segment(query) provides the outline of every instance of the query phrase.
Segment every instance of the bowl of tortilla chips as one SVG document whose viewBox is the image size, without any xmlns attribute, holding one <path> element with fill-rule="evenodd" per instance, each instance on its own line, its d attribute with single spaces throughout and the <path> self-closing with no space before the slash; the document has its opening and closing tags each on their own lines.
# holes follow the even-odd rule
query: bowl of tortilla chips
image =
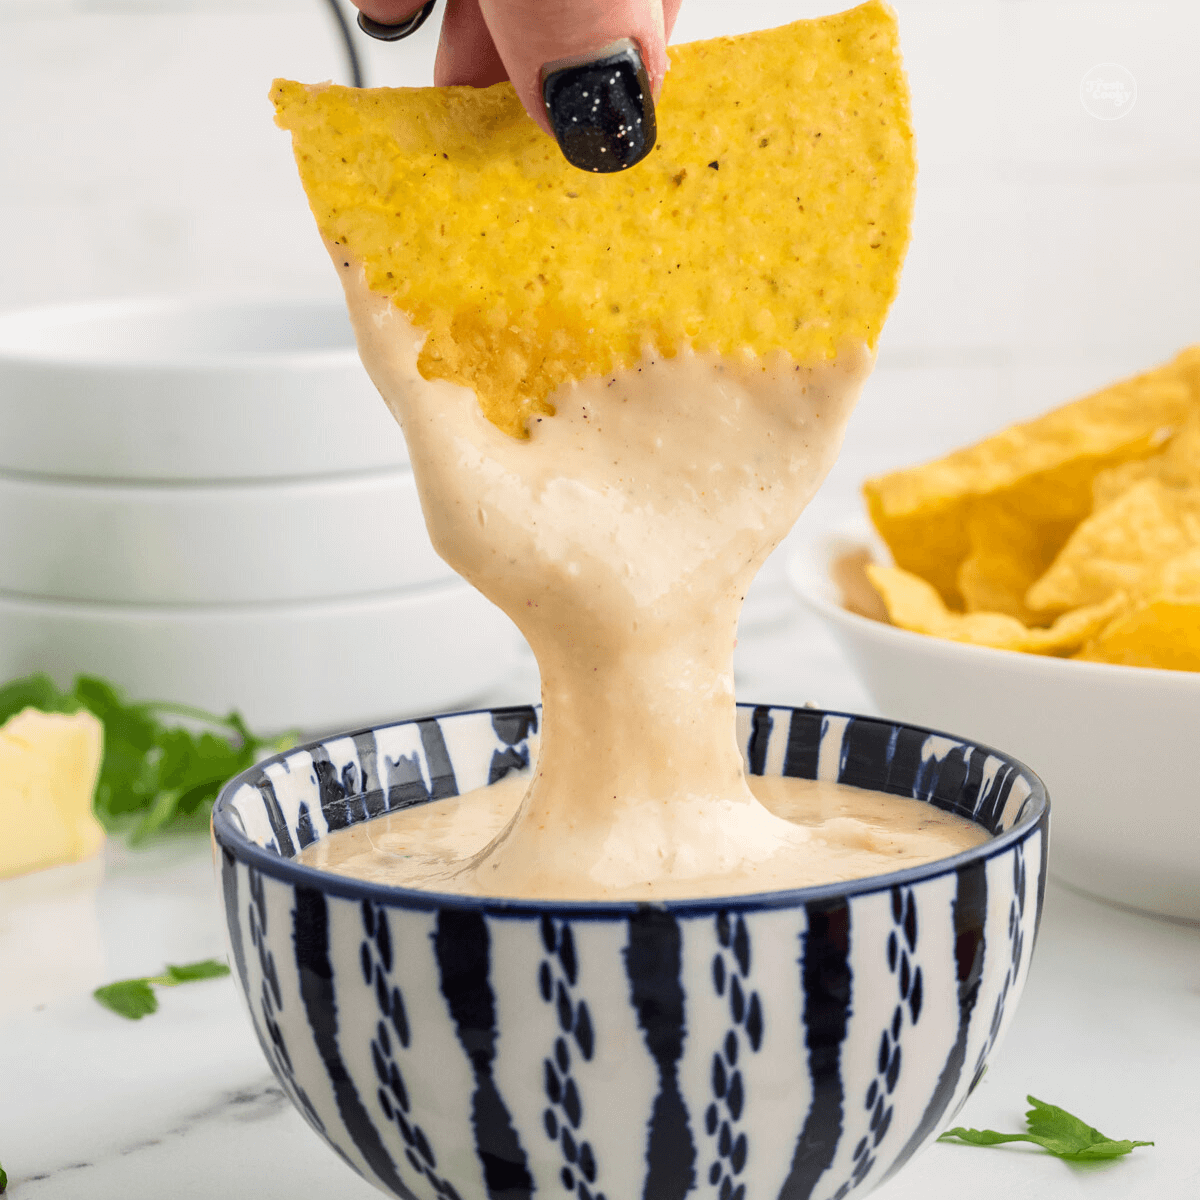
<svg viewBox="0 0 1200 1200">
<path fill-rule="evenodd" d="M 1200 347 L 1191 347 L 1167 363 L 938 460 L 868 480 L 864 492 L 871 521 L 816 540 L 794 554 L 788 571 L 799 596 L 831 629 L 884 714 L 1005 746 L 1038 771 L 1057 800 L 1050 872 L 1068 884 L 1119 904 L 1200 922 L 1200 806 L 1190 764 L 1193 731 L 1200 726 Z"/>
</svg>

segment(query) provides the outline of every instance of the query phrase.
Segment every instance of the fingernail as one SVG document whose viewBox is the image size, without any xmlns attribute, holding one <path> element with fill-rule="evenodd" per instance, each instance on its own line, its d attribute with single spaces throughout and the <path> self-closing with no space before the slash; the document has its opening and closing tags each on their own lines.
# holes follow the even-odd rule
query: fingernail
<svg viewBox="0 0 1200 1200">
<path fill-rule="evenodd" d="M 357 22 L 360 29 L 369 36 L 377 40 L 386 41 L 397 41 L 406 38 L 417 31 L 425 22 L 435 7 L 436 0 L 430 0 L 409 17 L 394 25 L 386 25 L 371 19 L 361 12 L 358 13 Z"/>
<path fill-rule="evenodd" d="M 603 48 L 597 55 L 552 61 L 543 67 L 542 92 L 548 118 L 564 157 L 575 167 L 592 172 L 616 172 L 638 163 L 655 146 L 656 122 L 650 83 L 638 46 L 632 39 L 621 39 Z"/>
</svg>

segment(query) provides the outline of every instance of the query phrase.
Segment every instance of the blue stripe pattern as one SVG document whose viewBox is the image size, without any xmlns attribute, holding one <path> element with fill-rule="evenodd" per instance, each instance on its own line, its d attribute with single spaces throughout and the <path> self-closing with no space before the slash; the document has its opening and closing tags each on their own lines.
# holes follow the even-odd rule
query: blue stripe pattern
<svg viewBox="0 0 1200 1200">
<path fill-rule="evenodd" d="M 959 739 L 882 720 L 812 710 L 742 706 L 737 727 L 749 771 L 829 778 L 911 797 L 976 819 L 997 836 L 963 856 L 888 876 L 789 892 L 658 904 L 510 902 L 405 891 L 325 874 L 290 861 L 295 847 L 389 809 L 431 802 L 528 764 L 539 712 L 526 706 L 404 723 L 300 747 L 231 781 L 217 805 L 214 822 L 231 957 L 265 1056 L 308 1121 L 352 1167 L 401 1200 L 531 1200 L 538 1193 L 592 1200 L 826 1200 L 865 1194 L 904 1165 L 952 1119 L 1002 1039 L 1027 974 L 1044 888 L 1048 807 L 1038 778 L 1003 754 Z"/>
</svg>

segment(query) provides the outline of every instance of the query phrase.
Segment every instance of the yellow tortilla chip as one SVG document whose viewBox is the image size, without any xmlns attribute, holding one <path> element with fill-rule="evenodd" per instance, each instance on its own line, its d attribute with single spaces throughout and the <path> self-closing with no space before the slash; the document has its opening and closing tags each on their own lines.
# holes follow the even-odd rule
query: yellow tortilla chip
<svg viewBox="0 0 1200 1200">
<path fill-rule="evenodd" d="M 1194 671 L 1200 670 L 1200 546 L 1195 546 L 1144 573 L 1140 583 L 1141 600 L 1131 610 L 1116 617 L 1075 656 L 1081 659 L 1115 663 L 1123 665 Z"/>
<path fill-rule="evenodd" d="M 1092 510 L 1092 480 L 1101 470 L 1153 454 L 1200 404 L 1200 346 L 1194 346 L 1164 366 L 1101 391 L 937 461 L 868 480 L 864 488 L 871 518 L 900 566 L 930 581 L 950 607 L 962 606 L 957 573 L 971 551 L 969 532 L 972 519 L 999 504 L 1030 523 L 1039 541 L 1057 551 L 1068 530 Z"/>
<path fill-rule="evenodd" d="M 1034 611 L 1055 612 L 1103 601 L 1115 591 L 1137 592 L 1150 572 L 1193 547 L 1200 546 L 1200 488 L 1174 489 L 1150 477 L 1135 484 L 1104 508 L 1091 515 L 1077 527 L 1047 572 L 1029 589 L 1025 600 Z"/>
<path fill-rule="evenodd" d="M 279 125 L 290 130 L 300 173 L 321 233 L 345 270 L 364 266 L 369 287 L 393 300 L 427 336 L 417 364 L 423 376 L 473 386 L 489 419 L 519 436 L 530 414 L 553 411 L 549 398 L 560 384 L 633 364 L 648 345 L 670 357 L 686 344 L 728 355 L 784 351 L 803 363 L 829 360 L 847 343 L 875 344 L 894 293 L 909 234 L 915 167 L 907 87 L 901 68 L 895 19 L 888 6 L 873 0 L 845 13 L 758 33 L 674 47 L 657 114 L 658 145 L 641 164 L 615 175 L 595 175 L 574 169 L 524 112 L 511 86 L 360 90 L 277 81 L 272 90 Z"/>
<path fill-rule="evenodd" d="M 1190 549 L 1164 563 L 1142 580 L 1141 591 L 1143 596 L 1164 599 L 1179 603 L 1200 603 L 1200 545 Z"/>
<path fill-rule="evenodd" d="M 1100 471 L 1092 480 L 1093 512 L 1097 512 L 1111 504 L 1136 484 L 1158 476 L 1158 464 L 1162 456 L 1155 455 L 1148 458 L 1129 461 Z"/>
<path fill-rule="evenodd" d="M 956 581 L 966 612 L 999 612 L 1014 617 L 1026 625 L 1046 624 L 1024 601 L 1027 591 L 1053 561 L 1055 549 L 1070 532 L 1070 524 L 1048 523 L 1031 523 L 1024 515 L 999 502 L 971 510 L 967 524 L 967 534 L 970 551 L 959 567 Z"/>
<path fill-rule="evenodd" d="M 1049 629 L 1029 628 L 1015 618 L 1001 613 L 978 612 L 964 614 L 949 611 L 935 588 L 923 579 L 900 568 L 871 563 L 866 569 L 868 576 L 885 603 L 892 623 L 912 631 L 950 640 L 995 648 L 1049 655 L 1070 655 L 1098 633 L 1128 604 L 1123 594 L 1111 598 L 1103 604 L 1075 610 L 1063 615 Z"/>
<path fill-rule="evenodd" d="M 1156 599 L 1143 603 L 1127 614 L 1116 618 L 1075 657 L 1084 660 L 1132 666 L 1191 671 L 1200 670 L 1200 602 L 1180 602 L 1167 599 Z"/>
<path fill-rule="evenodd" d="M 1147 459 L 1133 461 L 1099 472 L 1092 482 L 1093 508 L 1096 512 L 1110 503 L 1134 484 L 1144 479 L 1155 479 L 1172 487 L 1200 487 L 1200 412 L 1194 412 L 1183 424 L 1175 435 L 1168 440 L 1162 452 Z"/>
</svg>

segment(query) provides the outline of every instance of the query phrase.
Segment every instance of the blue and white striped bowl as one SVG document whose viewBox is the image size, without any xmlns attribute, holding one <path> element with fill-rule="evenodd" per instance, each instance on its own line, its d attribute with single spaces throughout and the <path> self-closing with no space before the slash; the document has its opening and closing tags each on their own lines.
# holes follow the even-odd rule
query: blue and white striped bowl
<svg viewBox="0 0 1200 1200">
<path fill-rule="evenodd" d="M 247 771 L 225 787 L 213 819 L 232 961 L 266 1057 L 292 1100 L 317 1132 L 360 1175 L 403 1200 L 524 1200 L 535 1195 L 583 1200 L 836 1200 L 882 1183 L 953 1119 L 1003 1036 L 1028 971 L 1044 889 L 1048 806 L 1042 783 L 1027 768 L 996 751 L 909 726 L 813 710 L 740 707 L 739 736 L 751 772 L 827 778 L 919 799 L 973 817 L 997 836 L 964 854 L 890 875 L 785 892 L 659 904 L 536 902 L 457 897 L 370 884 L 295 864 L 295 848 L 388 809 L 432 801 L 482 785 L 527 762 L 537 709 L 500 709 L 399 723 L 298 748 Z"/>
</svg>

